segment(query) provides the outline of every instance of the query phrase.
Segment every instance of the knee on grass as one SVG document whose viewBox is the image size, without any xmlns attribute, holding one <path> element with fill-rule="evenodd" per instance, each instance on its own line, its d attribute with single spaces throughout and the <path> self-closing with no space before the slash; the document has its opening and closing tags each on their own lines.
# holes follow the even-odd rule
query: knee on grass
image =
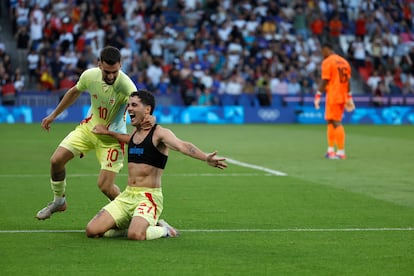
<svg viewBox="0 0 414 276">
<path fill-rule="evenodd" d="M 129 230 L 127 236 L 129 240 L 146 240 L 146 232 L 138 231 L 133 231 Z"/>
</svg>

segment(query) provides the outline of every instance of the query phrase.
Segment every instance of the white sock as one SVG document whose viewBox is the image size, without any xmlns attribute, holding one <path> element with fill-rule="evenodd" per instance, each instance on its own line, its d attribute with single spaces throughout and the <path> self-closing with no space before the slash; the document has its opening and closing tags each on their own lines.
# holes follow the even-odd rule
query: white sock
<svg viewBox="0 0 414 276">
<path fill-rule="evenodd" d="M 341 155 L 345 155 L 345 150 L 339 150 L 338 149 L 337 154 Z"/>
</svg>

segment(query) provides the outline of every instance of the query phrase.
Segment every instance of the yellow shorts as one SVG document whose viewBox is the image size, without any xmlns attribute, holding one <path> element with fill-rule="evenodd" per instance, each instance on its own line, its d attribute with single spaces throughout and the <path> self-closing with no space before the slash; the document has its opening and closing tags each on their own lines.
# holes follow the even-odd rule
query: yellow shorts
<svg viewBox="0 0 414 276">
<path fill-rule="evenodd" d="M 124 145 L 117 140 L 110 136 L 104 135 L 96 135 L 89 130 L 86 124 L 83 124 L 78 126 L 66 136 L 59 146 L 63 147 L 72 152 L 75 156 L 80 155 L 81 157 L 91 150 L 95 149 L 96 156 L 101 165 L 101 169 L 111 171 L 118 173 L 122 169 L 124 160 Z"/>
<path fill-rule="evenodd" d="M 103 208 L 104 210 L 108 211 L 115 221 L 117 227 L 121 229 L 128 229 L 132 217 L 138 216 L 142 217 L 148 221 L 149 225 L 155 226 L 163 210 L 163 194 L 161 188 L 156 188 L 134 187 L 127 186 L 123 192 Z"/>
</svg>

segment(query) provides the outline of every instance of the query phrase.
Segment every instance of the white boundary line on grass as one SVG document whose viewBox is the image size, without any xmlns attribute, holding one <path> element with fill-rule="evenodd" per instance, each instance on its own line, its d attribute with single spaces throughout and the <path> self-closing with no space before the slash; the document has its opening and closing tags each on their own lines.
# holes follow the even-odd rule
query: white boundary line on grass
<svg viewBox="0 0 414 276">
<path fill-rule="evenodd" d="M 275 175 L 280 176 L 287 176 L 287 174 L 286 173 L 260 166 L 246 163 L 229 158 L 225 158 L 228 163 L 240 166 L 262 171 Z"/>
<path fill-rule="evenodd" d="M 287 173 L 275 170 L 260 166 L 239 161 L 230 158 L 226 158 L 226 161 L 231 164 L 256 170 L 265 172 L 272 175 L 281 176 L 287 176 Z M 175 176 L 232 176 L 258 176 L 258 174 L 252 173 L 219 173 L 221 174 L 215 173 L 168 173 L 164 175 Z M 0 175 L 0 178 L 7 177 L 23 178 L 36 177 L 49 177 L 49 175 L 41 174 L 37 175 L 31 174 L 25 175 Z M 98 176 L 98 174 L 70 174 L 70 177 L 89 177 L 93 176 L 94 177 Z M 118 174 L 124 176 L 127 174 Z"/>
<path fill-rule="evenodd" d="M 231 177 L 235 176 L 252 177 L 256 177 L 262 175 L 264 175 L 260 173 L 166 173 L 163 175 L 173 177 L 197 177 L 201 176 L 206 177 Z M 12 175 L 8 174 L 10 175 L 0 175 L 0 178 L 35 178 L 39 177 L 44 178 L 50 177 L 50 175 L 46 174 L 20 174 Z M 67 177 L 96 177 L 99 175 L 97 174 L 83 174 L 69 173 L 71 174 Z M 120 176 L 127 176 L 127 174 L 117 174 Z"/>
<path fill-rule="evenodd" d="M 337 228 L 339 229 L 331 228 L 324 229 L 322 228 L 318 229 L 306 228 L 298 228 L 276 229 L 177 229 L 181 232 L 199 232 L 212 233 L 237 232 L 241 233 L 256 232 L 370 232 L 393 231 L 414 231 L 414 227 L 409 227 L 407 228 Z M 41 230 L 0 230 L 0 234 L 23 233 L 78 233 L 85 232 L 85 230 L 48 230 L 45 229 Z"/>
</svg>

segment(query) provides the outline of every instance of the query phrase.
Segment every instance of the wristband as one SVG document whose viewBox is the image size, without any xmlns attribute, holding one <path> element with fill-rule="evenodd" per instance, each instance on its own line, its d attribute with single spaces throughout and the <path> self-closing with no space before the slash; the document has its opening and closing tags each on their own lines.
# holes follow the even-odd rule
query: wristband
<svg viewBox="0 0 414 276">
<path fill-rule="evenodd" d="M 352 99 L 352 92 L 350 91 L 347 96 L 347 99 Z"/>
<path fill-rule="evenodd" d="M 315 93 L 315 99 L 320 99 L 322 94 L 322 92 L 318 91 Z"/>
</svg>

